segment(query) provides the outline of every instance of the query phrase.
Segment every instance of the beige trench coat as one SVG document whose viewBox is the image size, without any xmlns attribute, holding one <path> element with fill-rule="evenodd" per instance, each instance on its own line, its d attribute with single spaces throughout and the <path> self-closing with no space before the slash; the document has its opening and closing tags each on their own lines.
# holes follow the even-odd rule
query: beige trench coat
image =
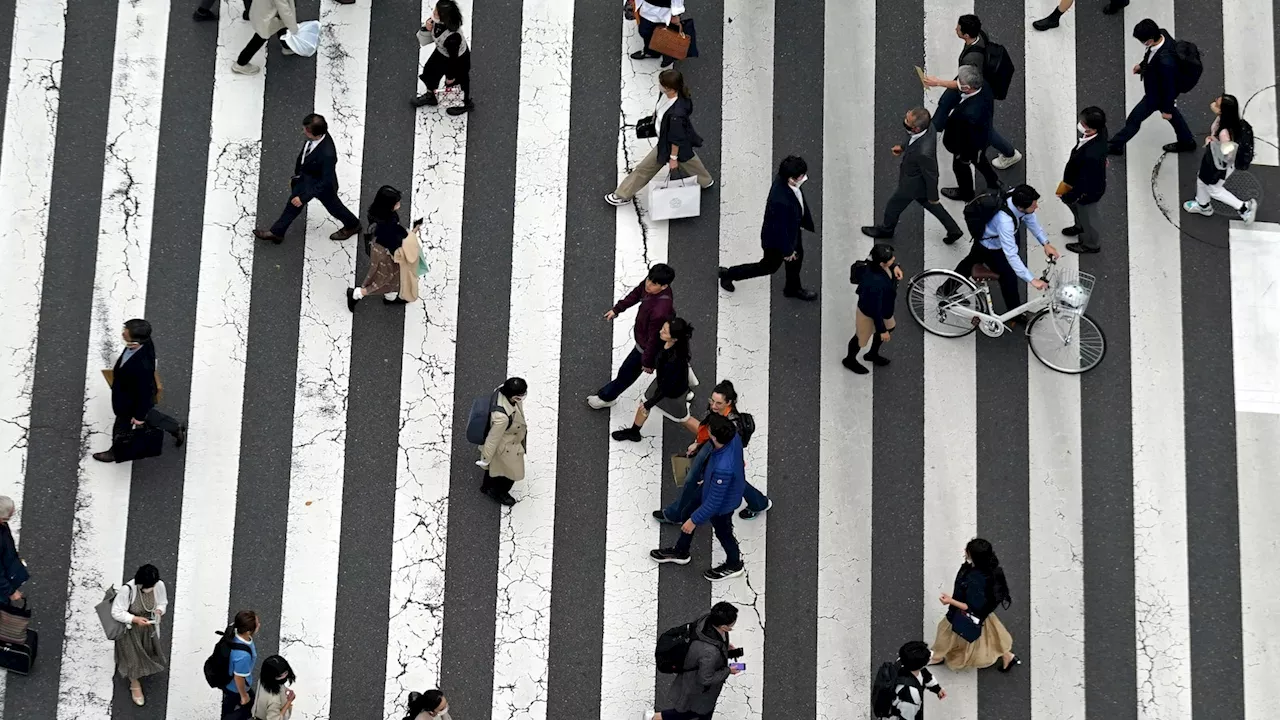
<svg viewBox="0 0 1280 720">
<path fill-rule="evenodd" d="M 256 34 L 263 38 L 270 38 L 283 29 L 287 29 L 292 33 L 296 33 L 298 29 L 295 4 L 295 0 L 259 0 L 253 3 L 249 11 L 249 21 Z"/>
<path fill-rule="evenodd" d="M 419 279 L 417 273 L 417 268 L 421 251 L 418 232 L 414 231 L 409 233 L 392 257 L 399 266 L 399 284 L 398 298 L 406 302 L 413 302 L 419 300 Z"/>
<path fill-rule="evenodd" d="M 481 458 L 489 463 L 488 471 L 491 476 L 508 478 L 515 481 L 524 480 L 527 427 L 521 404 L 513 403 L 498 392 L 498 403 L 502 410 L 491 413 L 491 427 L 481 451 Z"/>
</svg>

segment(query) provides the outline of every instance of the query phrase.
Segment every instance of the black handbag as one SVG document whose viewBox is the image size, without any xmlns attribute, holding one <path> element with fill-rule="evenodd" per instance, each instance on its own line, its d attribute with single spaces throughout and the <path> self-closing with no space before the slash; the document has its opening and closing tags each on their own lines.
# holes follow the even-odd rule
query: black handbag
<svg viewBox="0 0 1280 720">
<path fill-rule="evenodd" d="M 114 438 L 112 453 L 117 463 L 159 456 L 163 453 L 164 432 L 158 428 L 147 424 L 126 429 Z"/>
<path fill-rule="evenodd" d="M 982 621 L 969 613 L 953 607 L 947 612 L 947 617 L 954 632 L 969 643 L 977 641 L 982 635 Z"/>
<path fill-rule="evenodd" d="M 656 123 L 656 115 L 651 115 L 638 120 L 635 127 L 636 135 L 638 139 L 656 138 L 658 135 L 658 129 Z"/>
</svg>

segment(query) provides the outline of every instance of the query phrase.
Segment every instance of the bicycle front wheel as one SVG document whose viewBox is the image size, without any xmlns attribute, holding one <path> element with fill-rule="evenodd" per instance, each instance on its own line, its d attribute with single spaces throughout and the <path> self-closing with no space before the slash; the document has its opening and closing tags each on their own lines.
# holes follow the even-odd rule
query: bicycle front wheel
<svg viewBox="0 0 1280 720">
<path fill-rule="evenodd" d="M 980 314 L 989 312 L 985 298 L 972 281 L 952 271 L 943 269 L 934 269 L 925 271 L 913 277 L 908 286 L 908 302 L 913 318 L 929 333 L 943 337 L 958 338 L 972 333 L 977 327 L 970 312 L 959 311 L 960 307 Z"/>
<path fill-rule="evenodd" d="M 1056 371 L 1069 374 L 1080 374 L 1095 368 L 1104 358 L 1106 347 L 1105 337 L 1100 327 L 1086 314 L 1067 316 L 1055 316 L 1050 310 L 1043 310 L 1032 319 L 1027 329 L 1027 339 L 1032 352 L 1041 363 Z"/>
</svg>

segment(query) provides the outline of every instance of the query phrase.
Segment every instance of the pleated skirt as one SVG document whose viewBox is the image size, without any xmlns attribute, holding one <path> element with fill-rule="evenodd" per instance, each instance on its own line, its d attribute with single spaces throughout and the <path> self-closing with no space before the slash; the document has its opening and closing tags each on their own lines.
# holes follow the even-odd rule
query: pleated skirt
<svg viewBox="0 0 1280 720">
<path fill-rule="evenodd" d="M 968 642 L 954 632 L 949 621 L 945 616 L 940 620 L 932 648 L 934 655 L 943 657 L 948 668 L 955 670 L 987 668 L 999 661 L 1002 655 L 1012 650 L 1012 636 L 993 612 L 985 618 L 981 636 L 973 643 Z"/>
</svg>

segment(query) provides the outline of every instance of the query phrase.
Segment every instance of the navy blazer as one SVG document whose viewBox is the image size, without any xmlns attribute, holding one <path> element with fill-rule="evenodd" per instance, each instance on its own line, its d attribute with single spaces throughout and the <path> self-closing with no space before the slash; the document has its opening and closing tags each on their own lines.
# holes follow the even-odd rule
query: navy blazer
<svg viewBox="0 0 1280 720">
<path fill-rule="evenodd" d="M 111 391 L 112 409 L 117 417 L 128 417 L 139 420 L 145 420 L 147 414 L 154 405 L 155 386 L 154 377 L 156 364 L 154 345 L 149 341 L 142 343 L 126 363 L 122 364 L 123 352 L 114 365 L 114 377 Z"/>
<path fill-rule="evenodd" d="M 787 178 L 777 177 L 774 182 L 768 196 L 761 232 L 762 249 L 779 251 L 785 256 L 791 255 L 799 244 L 802 230 L 814 231 L 815 227 L 809 202 L 805 199 L 802 207 L 789 183 Z M 803 198 L 803 189 L 799 190 Z"/>
<path fill-rule="evenodd" d="M 304 162 L 302 155 L 306 145 L 299 150 L 291 183 L 291 187 L 295 196 L 305 203 L 318 196 L 336 193 L 339 187 L 336 171 L 337 153 L 331 135 L 327 134 L 307 156 Z"/>
<path fill-rule="evenodd" d="M 7 603 L 10 595 L 29 579 L 28 571 L 21 561 L 9 524 L 4 522 L 0 527 L 0 602 Z"/>
<path fill-rule="evenodd" d="M 977 94 L 967 99 L 960 99 L 954 107 L 949 109 L 948 114 L 935 121 L 935 126 L 944 133 L 943 140 L 944 147 L 955 155 L 966 159 L 973 158 L 989 146 L 994 114 L 994 99 L 990 87 L 984 84 Z"/>
<path fill-rule="evenodd" d="M 1091 204 L 1097 202 L 1106 191 L 1107 149 L 1108 138 L 1105 132 L 1101 132 L 1082 147 L 1073 148 L 1065 168 L 1062 181 L 1072 188 L 1062 196 L 1062 201 L 1068 203 Z"/>
<path fill-rule="evenodd" d="M 669 161 L 672 144 L 677 146 L 677 161 L 686 162 L 695 155 L 694 148 L 702 146 L 703 141 L 691 124 L 690 117 L 693 110 L 691 99 L 683 97 L 677 97 L 673 104 L 664 114 L 660 125 L 657 146 L 657 158 L 659 163 L 664 164 Z"/>
<path fill-rule="evenodd" d="M 1176 81 L 1178 71 L 1174 51 L 1174 40 L 1167 30 L 1161 29 L 1164 42 L 1160 49 L 1140 63 L 1140 71 L 1146 96 L 1152 100 L 1159 111 L 1163 113 L 1172 113 L 1175 109 L 1175 100 L 1177 96 Z"/>
</svg>

